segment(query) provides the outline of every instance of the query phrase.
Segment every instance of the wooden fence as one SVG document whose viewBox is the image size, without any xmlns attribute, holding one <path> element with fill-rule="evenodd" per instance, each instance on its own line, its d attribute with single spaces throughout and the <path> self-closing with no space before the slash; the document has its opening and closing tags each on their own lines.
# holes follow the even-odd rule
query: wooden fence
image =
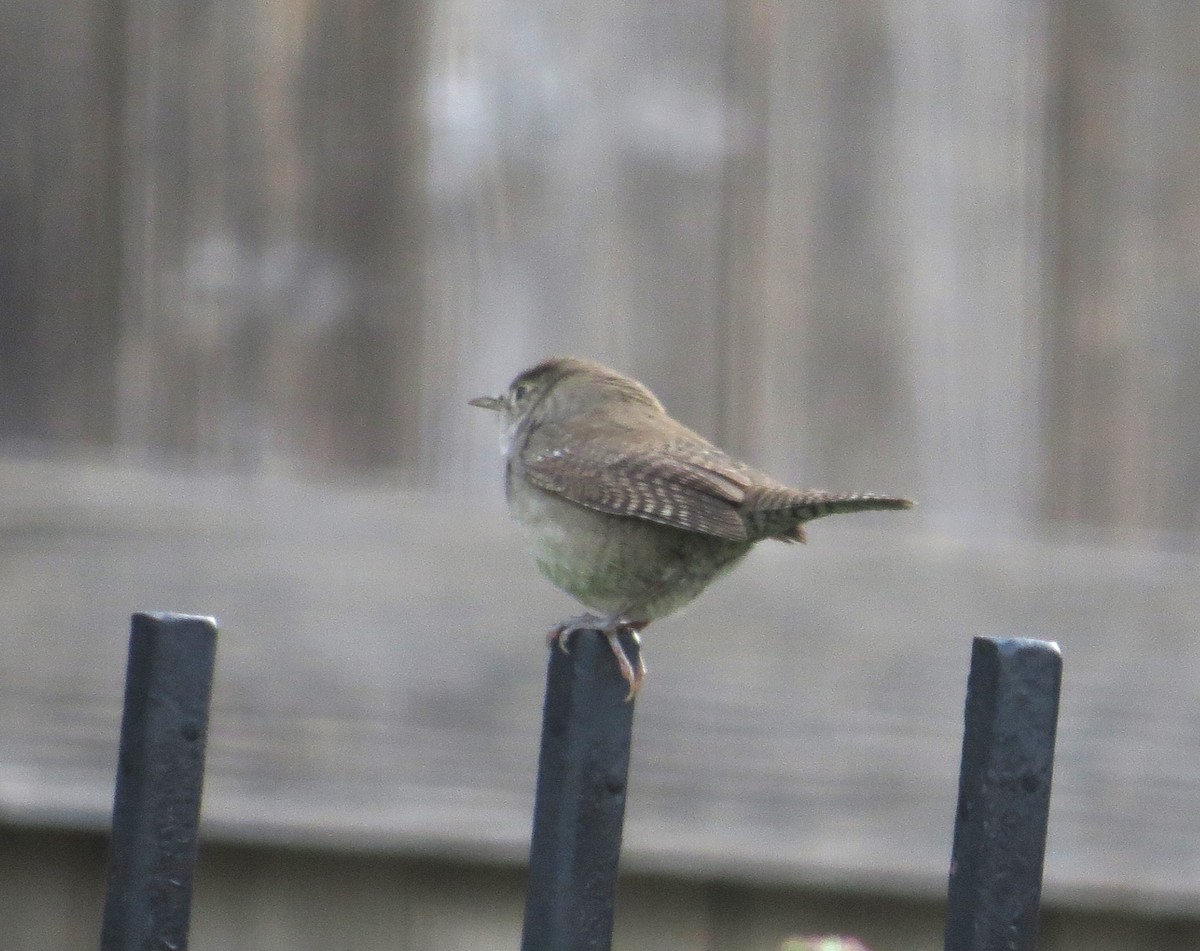
<svg viewBox="0 0 1200 951">
<path fill-rule="evenodd" d="M 383 470 L 408 483 L 476 492 L 494 482 L 487 429 L 462 404 L 554 350 L 607 359 L 649 382 L 679 416 L 770 471 L 808 484 L 898 490 L 922 500 L 921 517 L 943 531 L 982 537 L 1019 534 L 1046 521 L 1099 528 L 1119 543 L 1200 527 L 1200 320 L 1200 138 L 1199 7 L 1191 0 L 1084 0 L 825 4 L 674 0 L 598 8 L 580 0 L 549 8 L 522 0 L 335 4 L 71 0 L 51 6 L 18 0 L 0 12 L 0 399 L 3 446 L 65 453 L 82 449 L 235 468 Z"/>
</svg>

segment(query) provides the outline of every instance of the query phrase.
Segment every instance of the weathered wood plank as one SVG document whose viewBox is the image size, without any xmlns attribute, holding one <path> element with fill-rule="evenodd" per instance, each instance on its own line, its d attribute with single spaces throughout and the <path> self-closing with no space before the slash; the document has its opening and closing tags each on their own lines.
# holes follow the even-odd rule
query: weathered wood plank
<svg viewBox="0 0 1200 951">
<path fill-rule="evenodd" d="M 133 454 L 156 453 L 252 468 L 308 460 L 366 468 L 416 456 L 424 265 L 424 128 L 421 116 L 425 9 L 418 3 L 365 2 L 307 9 L 281 3 L 233 4 L 210 0 L 182 11 L 159 0 L 134 0 L 126 14 L 133 28 L 115 38 L 123 67 L 122 169 L 111 186 L 122 198 L 120 240 L 121 320 L 119 443 Z"/>
<path fill-rule="evenodd" d="M 1200 429 L 1195 425 L 1200 398 L 1200 174 L 1200 112 L 1193 107 L 1200 94 L 1200 74 L 1193 65 L 1200 28 L 1200 6 L 1185 0 L 1150 3 L 1065 3 L 1061 16 L 1061 86 L 1059 93 L 1057 245 L 1061 248 L 1056 291 L 1060 311 L 1047 339 L 1048 388 L 1045 395 L 1048 445 L 1047 502 L 1050 517 L 1103 527 L 1116 539 L 1144 536 L 1147 528 L 1171 536 L 1200 529 Z"/>
<path fill-rule="evenodd" d="M 100 825 L 108 820 L 127 614 L 161 607 L 218 614 L 224 631 L 211 730 L 205 814 L 209 836 L 522 860 L 526 854 L 547 626 L 573 607 L 536 576 L 503 517 L 431 497 L 375 489 L 337 490 L 271 480 L 189 477 L 124 469 L 0 463 L 0 599 L 6 606 L 0 686 L 0 814 L 12 821 Z M 764 549 L 686 615 L 655 625 L 644 638 L 651 677 L 639 702 L 624 859 L 628 868 L 943 892 L 970 635 L 1036 635 L 1059 640 L 1068 659 L 1046 873 L 1049 898 L 1195 909 L 1200 897 L 1200 813 L 1194 801 L 1197 704 L 1191 690 L 1200 662 L 1200 604 L 1195 557 L 1042 546 L 975 547 L 830 521 L 814 527 L 809 547 Z"/>
<path fill-rule="evenodd" d="M 210 843 L 202 848 L 190 947 L 206 951 L 319 951 L 352 945 L 357 951 L 393 951 L 398 947 L 438 951 L 511 951 L 518 943 L 524 878 L 516 869 L 446 863 L 399 857 Z M 859 935 L 873 951 L 905 951 L 940 948 L 942 909 L 938 900 L 908 900 L 879 894 L 814 891 L 628 875 L 620 886 L 615 951 L 719 949 L 723 951 L 777 951 L 786 935 L 834 933 Z M 6 828 L 0 858 L 0 904 L 8 951 L 93 946 L 99 929 L 104 858 L 101 836 Z M 1126 951 L 1130 948 L 1189 951 L 1200 945 L 1200 928 L 1193 919 L 1115 915 L 1050 907 L 1046 912 L 1039 951 Z"/>
<path fill-rule="evenodd" d="M 16 0 L 0 9 L 0 226 L 0 438 L 55 446 L 110 445 L 116 430 L 116 358 L 120 328 L 117 307 L 121 275 L 118 192 L 121 173 L 119 9 L 91 0 L 70 0 L 47 7 L 33 0 Z"/>
<path fill-rule="evenodd" d="M 931 503 L 924 516 L 957 532 L 1006 535 L 1032 520 L 1031 501 L 1038 499 L 1043 447 L 1038 437 L 1041 335 L 1044 316 L 1044 167 L 1050 21 L 1044 3 L 973 5 L 931 2 L 918 4 L 732 5 L 730 99 L 737 128 L 759 130 L 744 154 L 731 156 L 727 257 L 732 321 L 727 441 L 772 472 L 822 485 L 900 485 Z"/>
<path fill-rule="evenodd" d="M 1193 58 L 1200 18 L 1190 0 L 1109 3 L 727 4 L 714 1 L 545 8 L 527 3 L 357 4 L 312 12 L 292 4 L 195 3 L 185 15 L 158 0 L 137 0 L 124 12 L 77 0 L 48 12 L 22 1 L 0 12 L 2 207 L 8 227 L 0 237 L 0 435 L 52 446 L 82 442 L 266 470 L 389 469 L 422 486 L 468 493 L 490 483 L 494 460 L 485 422 L 462 405 L 552 351 L 577 351 L 610 361 L 653 384 L 676 414 L 781 476 L 815 484 L 894 488 L 927 500 L 920 517 L 956 533 L 1021 535 L 1041 517 L 1101 528 L 1124 540 L 1196 529 L 1200 472 L 1197 245 L 1200 200 Z"/>
<path fill-rule="evenodd" d="M 524 0 L 443 4 L 434 19 L 430 70 L 431 230 L 429 357 L 423 368 L 421 477 L 424 485 L 491 486 L 495 444 L 462 408 L 467 398 L 499 389 L 521 370 L 555 353 L 589 356 L 653 381 L 661 396 L 689 424 L 713 430 L 720 408 L 722 204 L 725 3 L 713 0 L 609 4 L 600 18 L 594 5 L 576 0 L 550 11 Z"/>
</svg>

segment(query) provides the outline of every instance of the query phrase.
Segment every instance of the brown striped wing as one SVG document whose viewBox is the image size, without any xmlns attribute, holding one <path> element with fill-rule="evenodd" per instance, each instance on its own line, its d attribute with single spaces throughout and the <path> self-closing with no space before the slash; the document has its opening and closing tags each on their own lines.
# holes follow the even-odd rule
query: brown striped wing
<svg viewBox="0 0 1200 951">
<path fill-rule="evenodd" d="M 747 530 L 739 509 L 752 482 L 749 471 L 712 446 L 686 430 L 656 445 L 633 448 L 625 434 L 585 433 L 577 425 L 571 439 L 556 439 L 553 430 L 537 432 L 520 459 L 526 476 L 536 485 L 596 511 L 644 519 L 685 530 L 737 541 L 747 540 Z"/>
</svg>

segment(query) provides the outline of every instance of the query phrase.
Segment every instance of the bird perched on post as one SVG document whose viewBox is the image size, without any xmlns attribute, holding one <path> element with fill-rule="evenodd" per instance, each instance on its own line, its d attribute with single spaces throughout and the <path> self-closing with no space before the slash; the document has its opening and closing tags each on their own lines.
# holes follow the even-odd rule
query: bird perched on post
<svg viewBox="0 0 1200 951">
<path fill-rule="evenodd" d="M 595 362 L 559 356 L 518 374 L 502 396 L 471 399 L 470 404 L 501 414 L 506 494 L 509 510 L 531 548 L 540 570 L 551 582 L 596 612 L 567 619 L 549 633 L 564 649 L 572 632 L 591 628 L 605 634 L 633 698 L 646 676 L 641 660 L 636 671 L 618 641 L 622 628 L 638 634 L 648 623 L 678 610 L 739 562 L 758 541 L 804 542 L 804 522 L 830 514 L 910 508 L 914 503 L 905 498 L 791 488 L 733 458 L 669 415 L 651 391 L 639 382 Z"/>
</svg>

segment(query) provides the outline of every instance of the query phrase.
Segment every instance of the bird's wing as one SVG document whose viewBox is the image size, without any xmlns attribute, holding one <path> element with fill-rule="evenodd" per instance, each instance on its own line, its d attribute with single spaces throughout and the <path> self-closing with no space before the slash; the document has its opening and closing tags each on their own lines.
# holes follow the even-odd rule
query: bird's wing
<svg viewBox="0 0 1200 951">
<path fill-rule="evenodd" d="M 597 511 L 641 519 L 730 540 L 747 540 L 746 526 L 738 510 L 752 482 L 749 470 L 683 426 L 647 447 L 606 425 L 590 431 L 577 420 L 570 439 L 559 438 L 551 426 L 533 434 L 520 459 L 527 478 L 539 487 Z"/>
</svg>

